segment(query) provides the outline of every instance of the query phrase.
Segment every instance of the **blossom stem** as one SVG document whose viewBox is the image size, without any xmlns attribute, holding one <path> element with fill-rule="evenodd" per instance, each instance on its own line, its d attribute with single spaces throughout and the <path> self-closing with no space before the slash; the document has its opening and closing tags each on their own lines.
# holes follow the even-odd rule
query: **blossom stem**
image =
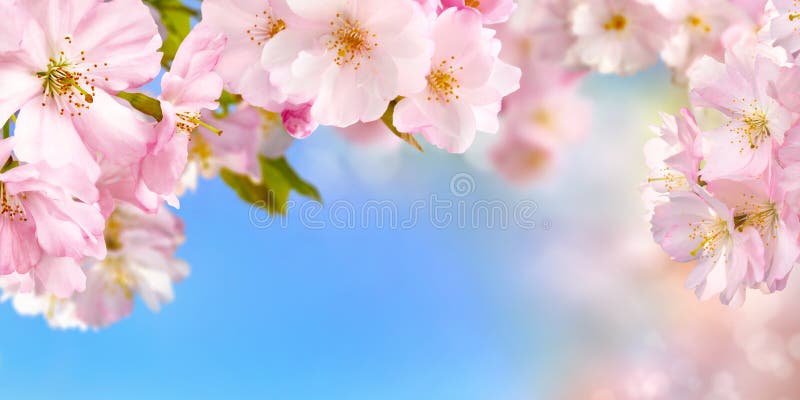
<svg viewBox="0 0 800 400">
<path fill-rule="evenodd" d="M 381 121 L 386 125 L 388 129 L 398 137 L 412 146 L 418 150 L 418 151 L 423 152 L 423 148 L 421 146 L 413 136 L 412 134 L 408 133 L 401 132 L 394 126 L 393 122 L 393 118 L 394 110 L 397 104 L 403 97 L 399 97 L 396 99 L 391 101 L 382 117 L 381 116 Z"/>
</svg>

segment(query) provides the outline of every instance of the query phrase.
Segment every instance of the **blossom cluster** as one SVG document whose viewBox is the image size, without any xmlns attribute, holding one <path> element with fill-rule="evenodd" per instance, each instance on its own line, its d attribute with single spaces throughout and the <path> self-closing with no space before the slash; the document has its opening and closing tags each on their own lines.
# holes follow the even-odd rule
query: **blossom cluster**
<svg viewBox="0 0 800 400">
<path fill-rule="evenodd" d="M 291 192 L 319 200 L 319 193 L 293 171 L 283 154 L 298 139 L 307 138 L 321 125 L 339 128 L 350 138 L 396 137 L 422 150 L 419 138 L 450 153 L 466 152 L 480 132 L 500 133 L 488 156 L 502 177 L 521 184 L 537 177 L 564 145 L 584 135 L 589 108 L 578 94 L 579 83 L 589 70 L 627 74 L 654 63 L 659 54 L 677 73 L 718 60 L 728 43 L 745 42 L 763 17 L 763 9 L 748 1 L 545 0 L 519 3 L 509 0 L 205 0 L 198 11 L 181 4 L 147 0 L 0 0 L 0 13 L 8 21 L 0 29 L 0 121 L 5 121 L 0 148 L 0 286 L 21 312 L 43 314 L 54 327 L 101 327 L 128 315 L 137 294 L 153 309 L 172 298 L 171 284 L 188 275 L 188 268 L 174 257 L 183 236 L 181 224 L 164 207 L 179 207 L 179 196 L 197 187 L 198 177 L 221 177 L 242 199 L 281 214 Z M 774 74 L 775 85 L 753 84 L 774 103 L 758 103 L 770 112 L 770 125 L 749 113 L 741 126 L 760 150 L 745 172 L 777 174 L 770 157 L 776 154 L 793 120 L 792 96 L 777 93 L 775 88 L 792 83 L 791 64 L 767 48 L 772 42 L 794 52 L 793 26 L 771 23 L 770 37 L 735 55 L 740 61 L 759 53 L 751 74 Z M 700 97 L 711 103 L 719 75 L 712 72 L 693 78 Z M 703 165 L 720 175 L 733 169 L 725 155 L 702 153 Z M 704 168 L 696 185 L 706 191 L 713 182 Z M 774 13 L 793 5 L 779 3 Z M 158 84 L 157 97 L 146 93 Z M 768 59 L 775 68 L 761 67 Z M 780 277 L 769 284 L 780 287 Z"/>
<path fill-rule="evenodd" d="M 103 327 L 129 314 L 137 294 L 153 309 L 172 298 L 172 284 L 189 274 L 186 265 L 174 258 L 182 239 L 182 226 L 164 205 L 179 206 L 179 196 L 196 187 L 198 175 L 208 178 L 218 175 L 244 199 L 280 214 L 291 190 L 317 200 L 320 194 L 293 171 L 282 155 L 295 139 L 306 138 L 320 125 L 354 129 L 357 124 L 383 124 L 387 132 L 419 147 L 414 134 L 449 152 L 464 152 L 479 132 L 496 132 L 504 98 L 519 88 L 521 70 L 498 57 L 503 46 L 492 25 L 507 21 L 516 7 L 513 1 L 491 1 L 339 0 L 322 2 L 299 0 L 207 0 L 197 12 L 180 4 L 165 8 L 161 2 L 134 0 L 0 0 L 0 12 L 7 20 L 0 38 L 0 120 L 5 121 L 0 149 L 0 198 L 3 204 L 0 219 L 0 287 L 22 313 L 42 313 L 54 327 Z M 161 83 L 157 98 L 144 93 L 158 78 Z M 186 32 L 175 32 L 181 20 Z"/>
<path fill-rule="evenodd" d="M 528 46 L 538 59 L 555 61 L 576 68 L 584 68 L 606 74 L 628 75 L 653 65 L 660 60 L 673 70 L 676 80 L 683 80 L 686 72 L 694 62 L 706 55 L 716 58 L 722 57 L 726 43 L 739 32 L 755 30 L 763 23 L 766 0 L 542 0 L 521 2 L 520 6 L 527 8 L 518 12 L 519 21 L 514 24 L 525 31 L 531 39 Z"/>
<path fill-rule="evenodd" d="M 488 159 L 498 174 L 513 183 L 524 184 L 537 180 L 555 164 L 566 148 L 588 132 L 591 115 L 590 106 L 579 93 L 580 84 L 590 71 L 606 74 L 629 75 L 651 66 L 660 60 L 671 69 L 674 81 L 682 86 L 687 83 L 686 72 L 705 55 L 722 61 L 725 49 L 742 35 L 754 31 L 766 21 L 764 0 L 538 0 L 519 2 L 517 10 L 507 22 L 493 26 L 504 44 L 500 57 L 523 70 L 520 90 L 505 99 L 501 113 L 499 136 L 492 139 L 487 152 Z"/>
<path fill-rule="evenodd" d="M 798 53 L 796 23 L 798 7 L 794 1 L 775 0 L 767 4 L 767 21 L 759 31 L 741 32 L 728 47 L 722 60 L 706 56 L 695 63 L 688 72 L 692 109 L 683 109 L 678 116 L 663 115 L 664 124 L 656 130 L 659 136 L 647 144 L 645 152 L 651 173 L 645 188 L 645 197 L 652 210 L 652 231 L 655 239 L 676 262 L 697 262 L 686 283 L 703 299 L 718 294 L 723 303 L 738 304 L 743 303 L 748 287 L 771 293 L 785 288 L 790 272 L 800 256 L 800 225 L 798 187 L 800 129 L 797 124 L 800 114 L 796 85 L 800 77 L 796 57 Z"/>
</svg>

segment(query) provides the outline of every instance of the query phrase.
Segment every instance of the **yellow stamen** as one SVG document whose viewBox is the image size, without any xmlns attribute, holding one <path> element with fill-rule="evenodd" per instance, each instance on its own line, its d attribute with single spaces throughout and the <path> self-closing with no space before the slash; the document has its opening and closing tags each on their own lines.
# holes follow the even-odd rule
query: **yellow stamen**
<svg viewBox="0 0 800 400">
<path fill-rule="evenodd" d="M 611 30 L 619 31 L 623 31 L 626 27 L 628 22 L 626 17 L 620 14 L 614 14 L 604 25 L 604 29 L 608 31 L 613 31 Z"/>
</svg>

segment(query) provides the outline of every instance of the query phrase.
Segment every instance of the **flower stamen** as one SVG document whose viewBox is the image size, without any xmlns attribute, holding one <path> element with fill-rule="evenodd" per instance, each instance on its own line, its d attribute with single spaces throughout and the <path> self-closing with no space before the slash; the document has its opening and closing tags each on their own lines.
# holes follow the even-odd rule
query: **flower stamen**
<svg viewBox="0 0 800 400">
<path fill-rule="evenodd" d="M 73 105 L 77 108 L 88 108 L 89 104 L 93 103 L 94 93 L 95 88 L 84 74 L 79 71 L 68 61 L 61 55 L 58 60 L 50 59 L 47 70 L 36 74 L 41 79 L 43 79 L 43 89 L 45 96 L 54 98 L 66 96 L 68 103 Z M 90 88 L 88 91 L 81 86 L 81 80 L 83 80 L 83 84 Z M 81 100 L 75 100 L 76 93 Z"/>
<path fill-rule="evenodd" d="M 0 217 L 5 217 L 12 221 L 28 222 L 28 220 L 25 211 L 17 197 L 8 193 L 5 183 L 0 181 Z M 24 200 L 25 197 L 24 192 L 21 196 Z"/>
<path fill-rule="evenodd" d="M 426 78 L 427 80 L 430 93 L 426 100 L 434 100 L 438 102 L 444 101 L 448 104 L 454 97 L 457 101 L 461 97 L 457 94 L 457 90 L 461 88 L 459 81 L 455 76 L 456 68 L 450 64 L 448 60 L 442 60 L 438 66 L 434 67 Z M 459 67 L 459 70 L 463 70 L 463 67 Z M 450 60 L 455 60 L 452 56 Z"/>
<path fill-rule="evenodd" d="M 622 32 L 626 27 L 628 22 L 626 16 L 619 14 L 614 14 L 603 26 L 606 31 L 615 31 Z"/>
<path fill-rule="evenodd" d="M 330 21 L 330 27 L 336 28 L 331 32 L 331 36 L 326 45 L 327 49 L 333 51 L 335 55 L 334 61 L 337 65 L 342 66 L 350 64 L 357 70 L 361 67 L 360 57 L 365 57 L 371 59 L 370 51 L 379 46 L 375 40 L 377 35 L 361 27 L 360 20 L 351 21 L 343 18 L 341 14 L 337 13 L 336 15 L 337 21 Z"/>
<path fill-rule="evenodd" d="M 271 11 L 264 10 L 260 14 L 256 14 L 256 19 L 264 19 L 263 22 L 256 23 L 246 31 L 247 36 L 249 36 L 250 40 L 260 46 L 273 37 L 282 31 L 286 29 L 286 24 L 284 20 L 275 17 Z"/>
</svg>

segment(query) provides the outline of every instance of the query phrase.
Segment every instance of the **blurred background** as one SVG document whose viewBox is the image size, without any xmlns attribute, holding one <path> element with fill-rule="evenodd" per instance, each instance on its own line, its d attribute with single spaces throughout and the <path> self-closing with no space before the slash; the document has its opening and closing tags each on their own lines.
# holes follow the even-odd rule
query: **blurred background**
<svg viewBox="0 0 800 400">
<path fill-rule="evenodd" d="M 328 399 L 452 399 L 456 400 L 594 399 L 793 399 L 800 393 L 800 318 L 793 307 L 800 295 L 794 281 L 783 294 L 750 297 L 742 309 L 731 309 L 714 301 L 701 302 L 682 286 L 691 265 L 672 265 L 652 240 L 638 188 L 647 175 L 641 147 L 652 135 L 647 126 L 659 122 L 658 111 L 674 112 L 686 104 L 686 93 L 670 83 L 670 73 L 660 65 L 628 78 L 593 76 L 583 81 L 580 91 L 593 105 L 591 135 L 564 151 L 545 177 L 527 187 L 512 186 L 487 169 L 480 142 L 467 156 L 450 155 L 429 147 L 421 154 L 406 145 L 364 148 L 325 128 L 292 147 L 287 156 L 303 177 L 317 185 L 326 201 L 323 208 L 298 197 L 287 217 L 272 219 L 242 202 L 220 180 L 204 181 L 195 193 L 184 197 L 178 214 L 186 223 L 187 241 L 178 254 L 192 266 L 192 276 L 176 288 L 176 301 L 155 314 L 139 304 L 130 318 L 100 332 L 54 331 L 40 318 L 20 318 L 8 303 L 0 306 L 0 398 L 142 399 L 147 398 Z M 508 206 L 527 205 L 524 225 L 512 216 L 505 225 L 469 211 L 482 201 Z M 388 216 L 357 211 L 380 202 L 398 218 L 394 225 Z M 430 204 L 445 204 L 445 214 L 431 211 Z"/>
</svg>

